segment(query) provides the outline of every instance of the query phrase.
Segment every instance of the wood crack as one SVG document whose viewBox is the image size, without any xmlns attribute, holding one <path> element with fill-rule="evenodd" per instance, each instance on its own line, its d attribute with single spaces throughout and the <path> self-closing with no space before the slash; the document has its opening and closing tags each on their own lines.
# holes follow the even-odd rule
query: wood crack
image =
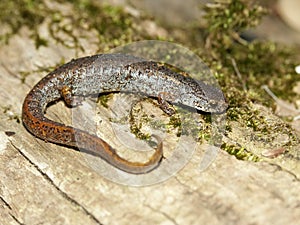
<svg viewBox="0 0 300 225">
<path fill-rule="evenodd" d="M 8 214 L 13 218 L 14 222 L 15 220 L 18 224 L 22 225 L 26 225 L 25 224 L 21 222 L 11 213 Z"/>
<path fill-rule="evenodd" d="M 15 222 L 21 225 L 24 225 L 24 223 L 20 222 L 11 212 L 12 210 L 13 212 L 13 210 L 9 203 L 1 196 L 0 195 L 0 199 L 8 209 L 9 210 L 8 214 L 10 215 Z"/>
<path fill-rule="evenodd" d="M 79 208 L 88 216 L 95 222 L 100 225 L 103 225 L 99 220 L 82 205 L 79 202 L 72 198 L 65 192 L 59 188 L 47 174 L 34 163 L 31 159 L 26 156 L 22 150 L 15 145 L 14 144 L 11 140 L 10 142 L 11 144 L 24 158 L 26 160 L 37 170 L 46 181 L 50 183 L 50 185 L 54 187 L 67 201 L 71 202 L 71 203 Z"/>
<path fill-rule="evenodd" d="M 176 221 L 176 220 L 166 213 L 158 210 L 154 208 L 147 204 L 144 204 L 144 205 L 153 211 L 158 213 L 162 215 L 171 222 L 175 225 L 179 225 L 178 224 Z"/>
<path fill-rule="evenodd" d="M 5 206 L 11 210 L 12 210 L 12 209 L 8 202 L 4 201 L 6 200 L 1 196 L 0 195 L 0 199 L 4 204 Z"/>
</svg>

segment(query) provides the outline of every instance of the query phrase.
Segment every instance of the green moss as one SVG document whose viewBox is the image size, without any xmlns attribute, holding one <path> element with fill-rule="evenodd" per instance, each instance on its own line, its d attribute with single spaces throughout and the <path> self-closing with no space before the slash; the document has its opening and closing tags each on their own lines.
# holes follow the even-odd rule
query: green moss
<svg viewBox="0 0 300 225">
<path fill-rule="evenodd" d="M 292 139 L 296 139 L 295 134 L 292 133 L 290 126 L 283 122 L 271 122 L 257 110 L 253 108 L 253 103 L 260 103 L 272 108 L 274 103 L 261 87 L 263 85 L 267 85 L 279 98 L 292 101 L 299 97 L 292 90 L 293 85 L 300 81 L 300 77 L 293 75 L 295 66 L 297 61 L 294 57 L 295 53 L 291 47 L 288 47 L 268 41 L 257 40 L 252 42 L 248 42 L 241 38 L 241 34 L 249 28 L 257 25 L 263 16 L 267 14 L 267 10 L 252 1 L 240 0 L 230 0 L 226 1 L 217 1 L 205 7 L 206 15 L 206 25 L 200 29 L 204 34 L 205 49 L 198 48 L 198 52 L 215 72 L 215 76 L 218 80 L 223 89 L 224 93 L 229 104 L 229 108 L 227 112 L 228 121 L 237 121 L 243 126 L 253 129 L 253 132 L 257 134 L 272 134 L 281 133 L 288 134 Z M 222 148 L 241 159 L 251 159 L 256 160 L 256 157 L 251 157 L 246 154 L 244 146 L 231 146 L 223 145 Z M 232 128 L 228 124 L 225 129 L 229 132 Z M 197 43 L 201 45 L 204 43 Z"/>
<path fill-rule="evenodd" d="M 257 109 L 253 109 L 253 103 L 259 102 L 271 108 L 270 97 L 261 89 L 261 85 L 266 85 L 280 98 L 292 101 L 300 97 L 292 92 L 293 85 L 300 80 L 300 76 L 294 76 L 294 68 L 297 61 L 293 58 L 294 50 L 285 46 L 267 41 L 259 41 L 248 42 L 241 38 L 241 34 L 249 28 L 256 26 L 268 11 L 252 1 L 244 0 L 218 0 L 204 8 L 206 23 L 192 27 L 188 26 L 181 28 L 184 35 L 184 41 L 175 38 L 171 35 L 166 39 L 173 39 L 177 42 L 181 42 L 185 45 L 190 45 L 197 54 L 209 65 L 223 90 L 229 105 L 227 113 L 228 121 L 237 121 L 240 125 L 251 129 L 257 134 L 285 133 L 294 140 L 296 139 L 289 126 L 283 122 L 269 122 Z M 55 6 L 50 8 L 41 0 L 1 0 L 0 5 L 0 22 L 5 28 L 0 34 L 0 41 L 5 44 L 12 35 L 18 33 L 23 26 L 27 27 L 30 31 L 36 47 L 47 46 L 50 38 L 65 46 L 77 51 L 85 52 L 79 40 L 91 33 L 96 33 L 97 37 L 96 44 L 99 48 L 94 51 L 104 52 L 116 46 L 143 39 L 155 39 L 159 37 L 150 37 L 141 29 L 137 29 L 138 21 L 118 7 L 99 4 L 99 1 L 87 0 L 52 0 Z M 197 135 L 203 140 L 208 141 L 213 137 L 209 131 L 211 122 L 209 116 L 203 116 L 203 121 L 198 121 L 204 126 L 201 130 L 193 125 L 194 121 L 188 119 L 184 120 L 179 119 L 178 114 L 170 118 L 168 125 L 154 120 L 138 109 L 132 115 L 131 121 L 133 133 L 143 139 L 149 138 L 149 134 L 142 134 L 141 129 L 145 124 L 150 126 L 168 130 L 178 130 L 178 135 L 187 134 Z M 249 156 L 244 146 L 230 146 L 222 145 L 223 149 L 237 155 L 237 158 L 257 160 L 253 157 Z M 51 37 L 43 37 L 38 30 L 39 26 L 46 20 Z M 21 72 L 23 82 L 29 73 L 46 71 L 46 68 L 39 68 L 35 71 Z M 107 107 L 108 96 L 104 96 L 99 99 L 103 106 Z M 64 3 L 70 6 L 71 10 L 59 9 Z M 232 129 L 229 122 L 226 126 L 226 131 L 230 133 Z M 178 32 L 168 28 L 170 34 Z M 182 130 L 184 126 L 191 128 Z M 56 65 L 52 68 L 48 68 L 47 71 L 52 70 Z"/>
<path fill-rule="evenodd" d="M 176 106 L 176 113 L 168 118 L 170 119 L 164 119 L 163 115 L 161 119 L 156 115 L 155 117 L 150 114 L 144 109 L 142 105 L 136 104 L 132 109 L 130 115 L 130 128 L 132 133 L 136 135 L 137 138 L 145 140 L 149 140 L 151 136 L 150 134 L 143 131 L 145 127 L 149 127 L 153 129 L 174 134 L 178 137 L 184 135 L 192 137 L 198 142 L 200 137 L 201 140 L 209 141 L 211 134 L 211 124 L 202 119 L 207 116 L 201 116 L 199 119 L 199 114 L 193 113 L 185 109 Z M 146 99 L 143 101 L 150 102 L 155 105 L 158 109 L 159 106 L 152 100 Z"/>
<path fill-rule="evenodd" d="M 33 37 L 35 40 L 35 46 L 37 49 L 42 46 L 48 46 L 48 41 L 47 39 L 42 37 L 37 33 L 36 32 L 33 36 Z"/>
<path fill-rule="evenodd" d="M 111 47 L 124 44 L 128 42 L 133 39 L 133 34 L 132 27 L 133 21 L 130 15 L 124 12 L 122 8 L 113 6 L 100 4 L 96 1 L 77 0 L 75 1 L 68 1 L 73 4 L 76 12 L 81 17 L 76 17 L 76 21 L 79 26 L 83 26 L 87 27 L 87 30 L 96 30 L 98 34 L 99 42 L 103 47 L 105 43 L 105 48 Z"/>
<path fill-rule="evenodd" d="M 135 30 L 134 21 L 130 15 L 124 12 L 122 8 L 113 6 L 100 4 L 98 1 L 82 0 L 69 1 L 54 0 L 52 8 L 48 7 L 43 0 L 18 0 L 14 1 L 6 0 L 0 1 L 0 20 L 3 25 L 7 26 L 8 30 L 0 35 L 1 42 L 7 42 L 12 34 L 18 33 L 23 26 L 28 27 L 36 44 L 37 49 L 41 46 L 47 46 L 48 42 L 47 38 L 41 37 L 38 31 L 39 26 L 44 22 L 46 18 L 50 20 L 48 28 L 51 36 L 56 42 L 73 49 L 84 52 L 84 49 L 79 42 L 80 36 L 85 36 L 88 32 L 95 31 L 98 35 L 98 51 L 104 51 L 116 46 L 122 45 L 135 40 L 151 38 L 142 33 Z M 72 8 L 72 11 L 64 11 L 60 9 L 60 5 L 69 3 Z"/>
<path fill-rule="evenodd" d="M 133 134 L 135 134 L 136 137 L 143 140 L 149 140 L 151 136 L 151 134 L 142 132 L 142 127 L 148 124 L 150 120 L 149 116 L 144 112 L 142 105 L 135 105 L 135 107 L 133 107 L 130 113 L 130 129 Z"/>
<path fill-rule="evenodd" d="M 0 37 L 0 41 L 7 43 L 11 35 L 18 33 L 20 29 L 24 26 L 28 27 L 32 32 L 33 37 L 36 38 L 37 33 L 37 26 L 43 22 L 46 16 L 47 12 L 46 6 L 44 5 L 43 0 L 17 0 L 13 1 L 7 0 L 0 0 L 0 19 L 2 27 L 8 27 L 4 32 L 2 30 Z"/>
<path fill-rule="evenodd" d="M 215 1 L 215 4 L 210 4 L 210 7 L 205 7 L 207 24 L 203 32 L 206 33 L 205 38 L 206 47 L 205 52 L 198 52 L 204 56 L 211 66 L 218 73 L 227 75 L 218 77 L 219 82 L 225 89 L 228 99 L 232 101 L 232 97 L 239 93 L 243 95 L 243 100 L 248 99 L 265 103 L 269 102 L 270 98 L 260 87 L 265 84 L 269 86 L 275 94 L 284 99 L 292 100 L 295 96 L 291 88 L 296 82 L 300 80 L 300 76 L 293 76 L 296 64 L 295 53 L 292 48 L 268 41 L 258 41 L 248 42 L 241 38 L 240 36 L 245 30 L 258 24 L 261 19 L 267 12 L 267 10 L 251 1 L 233 0 L 227 1 Z M 241 76 L 240 78 L 233 67 L 233 61 L 234 60 Z M 229 95 L 232 87 L 236 88 L 233 95 Z M 246 88 L 245 93 L 240 92 L 244 88 Z"/>
<path fill-rule="evenodd" d="M 108 107 L 108 102 L 112 97 L 112 95 L 110 94 L 103 94 L 105 95 L 100 95 L 97 100 L 97 103 L 100 103 L 103 107 L 108 108 L 109 106 Z"/>
<path fill-rule="evenodd" d="M 261 158 L 252 153 L 248 151 L 244 148 L 240 146 L 233 145 L 229 145 L 224 143 L 221 147 L 227 152 L 232 155 L 234 155 L 237 159 L 244 160 L 252 161 L 256 162 L 261 161 Z"/>
<path fill-rule="evenodd" d="M 171 116 L 169 121 L 167 125 L 167 128 L 170 133 L 170 130 L 178 129 L 177 136 L 180 137 L 178 136 L 182 135 L 182 123 L 181 118 L 180 118 L 178 113 L 177 113 L 172 116 Z"/>
<path fill-rule="evenodd" d="M 221 1 L 216 0 L 213 4 L 207 4 L 205 8 L 206 13 L 207 13 L 205 17 L 208 23 L 208 28 L 209 36 L 211 37 L 210 41 L 211 45 L 218 46 L 222 45 L 223 50 L 230 48 L 233 44 L 233 40 L 243 44 L 246 42 L 239 37 L 239 32 L 241 32 L 248 28 L 258 25 L 261 19 L 267 12 L 267 10 L 259 5 L 252 2 L 254 1 L 237 0 Z"/>
</svg>

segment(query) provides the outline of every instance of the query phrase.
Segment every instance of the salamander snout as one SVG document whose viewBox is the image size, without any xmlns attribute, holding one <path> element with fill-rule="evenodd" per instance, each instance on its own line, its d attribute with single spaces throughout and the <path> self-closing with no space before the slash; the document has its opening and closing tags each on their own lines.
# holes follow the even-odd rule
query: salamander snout
<svg viewBox="0 0 300 225">
<path fill-rule="evenodd" d="M 194 85 L 192 90 L 194 98 L 193 103 L 194 107 L 199 110 L 212 113 L 224 113 L 228 107 L 228 105 L 226 101 L 222 91 L 218 88 L 215 86 L 209 85 L 204 83 L 200 81 L 196 81 L 198 85 Z"/>
</svg>

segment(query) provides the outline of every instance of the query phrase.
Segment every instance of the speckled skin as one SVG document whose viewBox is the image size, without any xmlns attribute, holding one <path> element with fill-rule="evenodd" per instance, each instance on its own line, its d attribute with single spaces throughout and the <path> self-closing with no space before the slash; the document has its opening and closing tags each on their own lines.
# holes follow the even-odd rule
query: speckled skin
<svg viewBox="0 0 300 225">
<path fill-rule="evenodd" d="M 162 105 L 162 109 L 170 114 L 168 109 L 167 102 L 177 103 L 189 106 L 205 112 L 219 113 L 225 111 L 227 107 L 223 95 L 221 91 L 213 87 L 187 77 L 175 73 L 170 70 L 155 63 L 129 55 L 119 54 L 104 54 L 76 59 L 58 68 L 46 76 L 37 84 L 34 87 L 25 98 L 23 106 L 22 119 L 25 126 L 31 133 L 37 137 L 47 141 L 71 147 L 83 149 L 102 158 L 112 165 L 124 171 L 135 174 L 146 173 L 152 170 L 158 166 L 163 156 L 162 149 L 162 143 L 159 143 L 158 148 L 150 159 L 145 163 L 133 162 L 127 161 L 119 156 L 113 148 L 103 140 L 96 136 L 75 128 L 49 120 L 44 115 L 44 111 L 49 103 L 63 98 L 67 105 L 74 106 L 79 105 L 84 96 L 94 94 L 120 91 L 125 92 L 142 93 L 149 96 L 158 97 Z"/>
</svg>

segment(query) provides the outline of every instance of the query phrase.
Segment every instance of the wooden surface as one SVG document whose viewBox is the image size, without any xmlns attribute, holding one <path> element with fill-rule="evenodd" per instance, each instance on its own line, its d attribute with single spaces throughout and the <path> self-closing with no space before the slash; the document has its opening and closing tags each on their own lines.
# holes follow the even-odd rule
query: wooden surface
<svg viewBox="0 0 300 225">
<path fill-rule="evenodd" d="M 0 117 L 0 224 L 26 224 L 30 225 L 41 224 L 125 224 L 159 224 L 163 225 L 184 224 L 293 224 L 300 221 L 300 180 L 299 155 L 295 146 L 292 156 L 293 164 L 286 163 L 288 156 L 280 156 L 280 160 L 259 163 L 240 161 L 221 150 L 210 167 L 203 171 L 199 171 L 199 163 L 204 154 L 203 146 L 199 146 L 189 162 L 183 169 L 164 182 L 142 187 L 134 187 L 116 183 L 102 176 L 89 165 L 83 153 L 42 141 L 35 138 L 25 130 L 20 121 L 23 99 L 32 86 L 46 74 L 37 72 L 40 67 L 44 68 L 58 64 L 62 58 L 69 60 L 74 56 L 74 51 L 50 42 L 48 47 L 42 47 L 37 51 L 25 28 L 20 34 L 13 37 L 7 45 L 0 47 L 0 102 L 1 106 Z M 50 114 L 56 121 L 69 121 L 68 112 L 63 104 L 59 102 Z M 24 71 L 31 71 L 24 83 L 20 82 Z M 91 54 L 94 46 L 88 45 L 85 55 Z M 261 145 L 260 149 L 268 149 L 267 145 Z M 238 124 L 233 132 L 238 135 Z"/>
</svg>

